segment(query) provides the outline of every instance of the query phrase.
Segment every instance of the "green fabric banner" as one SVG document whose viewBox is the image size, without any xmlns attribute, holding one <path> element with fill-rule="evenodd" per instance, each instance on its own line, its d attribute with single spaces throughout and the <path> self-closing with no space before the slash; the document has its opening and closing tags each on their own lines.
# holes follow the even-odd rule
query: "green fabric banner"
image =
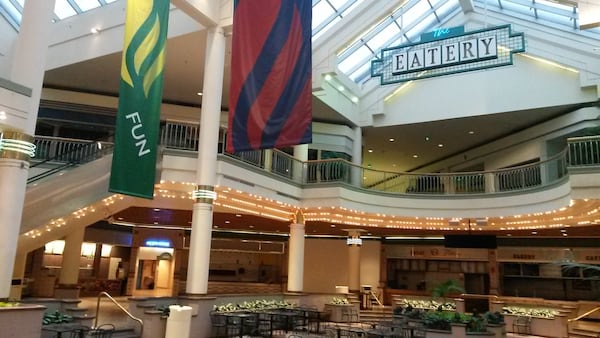
<svg viewBox="0 0 600 338">
<path fill-rule="evenodd" d="M 152 199 L 154 190 L 161 104 L 162 100 L 163 73 L 170 1 L 158 0 L 128 0 L 125 27 L 125 35 L 121 71 L 119 99 L 115 136 L 115 144 L 112 163 L 109 191 L 134 196 Z"/>
</svg>

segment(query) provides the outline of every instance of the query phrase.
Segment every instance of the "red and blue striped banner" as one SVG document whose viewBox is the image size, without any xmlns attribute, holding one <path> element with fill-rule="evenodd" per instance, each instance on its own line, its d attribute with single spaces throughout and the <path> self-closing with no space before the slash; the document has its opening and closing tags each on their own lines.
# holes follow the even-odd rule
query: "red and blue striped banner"
<svg viewBox="0 0 600 338">
<path fill-rule="evenodd" d="M 312 102 L 311 83 L 312 79 L 311 44 L 312 30 L 311 26 L 312 2 L 307 0 L 236 0 L 234 11 L 228 129 L 227 142 L 227 152 L 234 152 L 261 149 L 278 148 L 312 142 Z"/>
</svg>

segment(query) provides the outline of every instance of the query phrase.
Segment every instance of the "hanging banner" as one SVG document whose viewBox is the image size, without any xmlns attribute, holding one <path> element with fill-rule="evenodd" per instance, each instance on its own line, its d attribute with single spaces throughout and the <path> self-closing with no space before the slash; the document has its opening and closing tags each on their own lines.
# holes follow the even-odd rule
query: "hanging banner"
<svg viewBox="0 0 600 338">
<path fill-rule="evenodd" d="M 312 10 L 312 2 L 304 0 L 236 0 L 234 9 L 229 114 L 227 141 L 227 151 L 231 152 L 284 147 L 312 142 L 312 77 L 311 46 L 312 30 L 311 26 Z"/>
<path fill-rule="evenodd" d="M 170 2 L 161 0 L 128 0 L 125 27 L 125 35 L 122 62 L 118 109 L 115 136 L 115 144 L 112 163 L 109 191 L 134 196 L 152 199 L 154 190 L 161 103 L 162 99 L 162 80 L 164 64 L 169 10 Z"/>
</svg>

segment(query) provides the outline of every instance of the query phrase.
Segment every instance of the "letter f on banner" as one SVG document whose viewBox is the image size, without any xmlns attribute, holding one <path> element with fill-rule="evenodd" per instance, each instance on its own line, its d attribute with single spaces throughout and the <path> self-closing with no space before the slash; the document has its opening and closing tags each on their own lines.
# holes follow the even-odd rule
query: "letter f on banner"
<svg viewBox="0 0 600 338">
<path fill-rule="evenodd" d="M 127 0 L 127 6 L 123 54 L 122 59 L 119 98 L 115 137 L 115 144 L 112 163 L 109 191 L 134 196 L 152 199 L 154 190 L 161 103 L 162 99 L 163 75 L 167 29 L 170 2 L 162 0 Z"/>
</svg>

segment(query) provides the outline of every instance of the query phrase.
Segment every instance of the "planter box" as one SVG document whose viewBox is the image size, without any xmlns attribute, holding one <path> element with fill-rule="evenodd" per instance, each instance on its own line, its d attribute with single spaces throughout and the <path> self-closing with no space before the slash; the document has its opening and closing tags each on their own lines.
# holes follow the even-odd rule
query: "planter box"
<svg viewBox="0 0 600 338">
<path fill-rule="evenodd" d="M 329 312 L 330 314 L 330 319 L 328 319 L 332 322 L 342 322 L 346 321 L 342 318 L 342 312 L 345 310 L 353 309 L 358 313 L 360 313 L 358 308 L 358 304 L 325 304 L 325 312 Z M 360 317 L 356 320 L 360 321 Z"/>
<path fill-rule="evenodd" d="M 41 336 L 42 318 L 46 307 L 39 305 L 24 305 L 23 304 L 13 307 L 0 307 L 0 326 L 3 338 L 40 338 Z"/>
<path fill-rule="evenodd" d="M 568 337 L 567 328 L 567 315 L 558 315 L 553 318 L 548 318 L 532 317 L 531 324 L 531 330 L 530 334 L 540 336 L 555 338 L 559 338 Z M 513 322 L 519 316 L 510 314 L 504 314 L 504 318 L 508 332 L 513 332 Z"/>
</svg>

